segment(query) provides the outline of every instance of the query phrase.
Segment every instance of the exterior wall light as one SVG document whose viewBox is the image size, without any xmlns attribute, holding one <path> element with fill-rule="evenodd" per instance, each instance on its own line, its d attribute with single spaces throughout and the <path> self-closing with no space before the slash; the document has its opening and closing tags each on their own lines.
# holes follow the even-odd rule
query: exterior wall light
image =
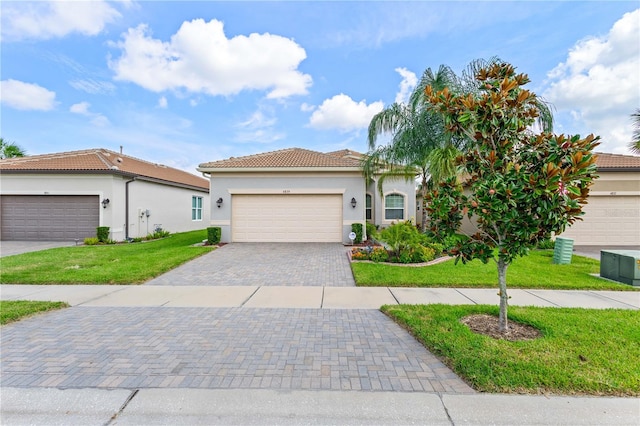
<svg viewBox="0 0 640 426">
<path fill-rule="evenodd" d="M 353 209 L 354 208 L 355 208 L 357 204 L 357 202 L 355 198 L 353 196 L 350 203 Z"/>
<path fill-rule="evenodd" d="M 216 202 L 218 208 L 220 208 L 223 202 L 223 200 L 220 196 Z"/>
<path fill-rule="evenodd" d="M 103 207 L 104 208 L 106 209 L 110 202 L 111 201 L 107 198 L 106 198 L 102 200 L 101 203 Z"/>
</svg>

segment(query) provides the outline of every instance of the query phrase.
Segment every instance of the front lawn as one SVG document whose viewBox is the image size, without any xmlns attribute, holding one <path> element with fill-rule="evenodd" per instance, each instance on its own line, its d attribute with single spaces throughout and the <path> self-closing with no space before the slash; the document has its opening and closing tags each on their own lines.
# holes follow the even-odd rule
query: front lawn
<svg viewBox="0 0 640 426">
<path fill-rule="evenodd" d="M 457 265 L 451 260 L 434 265 L 421 267 L 411 267 L 382 264 L 353 262 L 351 265 L 357 286 L 414 287 L 448 287 L 495 288 L 498 284 L 496 264 L 492 261 L 484 265 L 479 259 L 463 265 L 461 261 Z M 509 266 L 507 273 L 508 288 L 549 289 L 611 290 L 635 290 L 632 286 L 606 280 L 589 274 L 599 274 L 599 261 L 574 254 L 571 265 L 552 264 L 553 250 L 534 250 L 527 256 L 518 259 Z"/>
<path fill-rule="evenodd" d="M 37 313 L 68 307 L 69 305 L 64 302 L 29 301 L 0 301 L 0 325 L 2 325 L 19 320 Z"/>
<path fill-rule="evenodd" d="M 203 241 L 207 236 L 205 230 L 173 234 L 166 238 L 148 242 L 95 246 L 66 247 L 0 258 L 2 272 L 0 279 L 1 283 L 22 284 L 125 284 L 140 283 L 162 274 L 188 261 L 211 251 L 211 247 L 198 246 L 194 248 L 192 245 Z"/>
<path fill-rule="evenodd" d="M 640 396 L 640 345 L 637 340 L 640 335 L 640 312 L 631 310 L 609 310 L 521 307 L 509 307 L 509 319 L 534 326 L 541 331 L 543 336 L 535 340 L 512 342 L 474 333 L 460 321 L 464 316 L 481 313 L 497 315 L 498 307 L 482 305 L 469 306 L 427 305 L 396 305 L 382 307 L 383 311 L 407 329 L 431 351 L 475 389 L 484 392 L 544 394 L 576 394 L 622 396 Z"/>
</svg>

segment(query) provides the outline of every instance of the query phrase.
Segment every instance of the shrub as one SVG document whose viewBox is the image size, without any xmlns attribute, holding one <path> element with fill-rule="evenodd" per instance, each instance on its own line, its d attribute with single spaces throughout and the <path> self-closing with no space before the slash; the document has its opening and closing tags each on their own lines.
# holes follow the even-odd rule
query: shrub
<svg viewBox="0 0 640 426">
<path fill-rule="evenodd" d="M 100 242 L 98 238 L 94 237 L 89 237 L 84 239 L 84 244 L 87 245 L 96 245 Z"/>
<path fill-rule="evenodd" d="M 207 230 L 207 243 L 210 245 L 218 244 L 220 242 L 221 238 L 221 228 L 219 227 L 208 227 Z"/>
<path fill-rule="evenodd" d="M 377 239 L 378 235 L 377 228 L 374 224 L 366 222 L 366 230 L 367 240 L 372 240 Z"/>
<path fill-rule="evenodd" d="M 142 237 L 134 237 L 136 238 L 131 238 L 130 241 L 135 243 L 144 241 Z"/>
<path fill-rule="evenodd" d="M 409 221 L 395 223 L 389 227 L 382 230 L 379 235 L 379 239 L 384 242 L 387 243 L 392 253 L 398 260 L 402 261 L 400 258 L 404 252 L 428 243 L 428 238 L 424 235 Z"/>
<path fill-rule="evenodd" d="M 170 232 L 162 229 L 160 226 L 157 226 L 152 234 L 148 234 L 145 238 L 147 240 L 151 240 L 164 238 L 170 235 Z"/>
<path fill-rule="evenodd" d="M 554 249 L 555 247 L 555 241 L 551 239 L 547 239 L 547 240 L 542 241 L 537 244 L 536 248 L 541 249 Z"/>
<path fill-rule="evenodd" d="M 375 262 L 386 262 L 389 258 L 389 254 L 386 249 L 385 249 L 381 247 L 377 247 L 372 250 L 372 251 L 370 255 L 370 260 L 374 261 Z"/>
<path fill-rule="evenodd" d="M 363 225 L 360 223 L 353 223 L 351 226 L 351 231 L 355 233 L 356 235 L 356 239 L 355 237 L 354 243 L 358 244 L 362 243 L 363 239 Z"/>
<path fill-rule="evenodd" d="M 97 238 L 99 242 L 106 243 L 109 241 L 109 235 L 110 227 L 104 226 L 99 226 L 101 227 L 97 227 Z"/>
</svg>

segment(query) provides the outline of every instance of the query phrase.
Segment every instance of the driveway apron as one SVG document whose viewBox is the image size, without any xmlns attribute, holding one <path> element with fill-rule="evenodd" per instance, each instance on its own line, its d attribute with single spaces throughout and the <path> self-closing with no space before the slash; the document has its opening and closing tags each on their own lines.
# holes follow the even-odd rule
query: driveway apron
<svg viewBox="0 0 640 426">
<path fill-rule="evenodd" d="M 465 393 L 475 392 L 404 330 L 377 310 L 263 309 L 241 308 L 180 308 L 158 307 L 110 308 L 77 306 L 4 326 L 2 332 L 1 386 L 11 387 L 104 388 L 161 388 L 242 389 L 261 388 L 291 390 L 342 390 Z"/>
<path fill-rule="evenodd" d="M 206 255 L 200 257 L 148 282 L 147 285 L 255 286 L 330 286 L 351 287 L 355 286 L 347 255 L 348 247 L 335 243 L 231 243 L 223 246 Z"/>
</svg>

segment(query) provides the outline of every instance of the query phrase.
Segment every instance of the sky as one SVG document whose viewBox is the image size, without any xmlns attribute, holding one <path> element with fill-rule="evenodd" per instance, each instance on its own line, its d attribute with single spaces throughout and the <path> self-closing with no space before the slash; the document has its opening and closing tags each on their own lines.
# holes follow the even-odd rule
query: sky
<svg viewBox="0 0 640 426">
<path fill-rule="evenodd" d="M 597 151 L 626 154 L 633 130 L 631 114 L 640 107 L 640 3 L 636 1 L 414 1 L 410 2 L 362 1 L 251 2 L 183 1 L 5 1 L 0 2 L 0 137 L 21 147 L 30 155 L 97 148 L 109 149 L 195 173 L 200 163 L 294 147 L 326 152 L 344 149 L 367 152 L 367 128 L 372 116 L 396 102 L 405 102 L 424 71 L 446 64 L 459 74 L 472 60 L 499 57 L 530 77 L 528 88 L 553 105 L 556 133 L 587 135 L 593 133 L 603 138 Z"/>
</svg>

